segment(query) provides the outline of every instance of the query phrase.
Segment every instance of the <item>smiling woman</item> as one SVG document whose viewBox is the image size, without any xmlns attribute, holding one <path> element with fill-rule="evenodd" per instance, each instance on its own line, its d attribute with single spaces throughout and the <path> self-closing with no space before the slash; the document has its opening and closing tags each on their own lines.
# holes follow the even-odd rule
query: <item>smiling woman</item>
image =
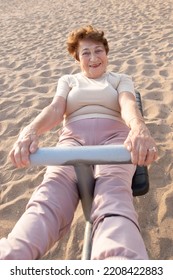
<svg viewBox="0 0 173 280">
<path fill-rule="evenodd" d="M 70 147 L 79 146 L 124 144 L 131 154 L 132 164 L 123 165 L 94 165 L 95 188 L 91 216 L 91 220 L 93 224 L 91 259 L 148 259 L 147 253 L 139 229 L 137 215 L 133 203 L 133 198 L 131 186 L 132 179 L 137 165 L 147 165 L 153 162 L 157 157 L 157 151 L 155 142 L 146 126 L 136 103 L 134 87 L 131 77 L 124 74 L 119 74 L 107 71 L 108 60 L 107 56 L 109 49 L 108 44 L 103 31 L 99 31 L 91 26 L 86 26 L 72 32 L 67 39 L 67 47 L 69 52 L 79 63 L 82 72 L 75 74 L 66 74 L 59 79 L 56 93 L 52 101 L 20 134 L 10 153 L 11 160 L 16 167 L 24 167 L 29 165 L 29 155 L 37 150 L 40 135 L 59 124 L 63 121 L 63 127 L 57 145 L 61 147 L 65 145 Z M 0 259 L 37 259 L 42 257 L 70 228 L 79 199 L 75 170 L 72 166 L 48 166 L 43 181 L 36 189 L 28 203 L 26 211 L 19 220 L 8 237 L 0 240 Z"/>
<path fill-rule="evenodd" d="M 107 56 L 106 51 L 103 44 L 98 42 L 98 43 L 88 40 L 83 40 L 79 42 L 79 48 L 78 46 L 79 54 L 79 61 L 81 69 L 85 75 L 87 77 L 93 79 L 101 77 L 106 71 L 108 60 Z"/>
<path fill-rule="evenodd" d="M 79 61 L 81 69 L 85 75 L 87 77 L 93 79 L 100 77 L 105 73 L 107 66 L 108 60 L 107 55 L 109 51 L 108 43 L 106 38 L 104 38 L 104 32 L 100 32 L 92 27 L 93 26 L 87 26 L 86 29 L 82 28 L 74 32 L 72 32 L 68 38 L 67 44 L 69 53 L 77 60 Z"/>
<path fill-rule="evenodd" d="M 77 60 L 79 60 L 79 54 L 78 56 L 79 50 L 79 43 L 84 40 L 88 40 L 93 42 L 100 43 L 103 45 L 107 55 L 109 51 L 108 41 L 104 36 L 104 32 L 102 31 L 100 31 L 94 28 L 90 25 L 89 26 L 83 27 L 73 31 L 69 34 L 67 41 L 67 48 L 69 53 Z"/>
</svg>

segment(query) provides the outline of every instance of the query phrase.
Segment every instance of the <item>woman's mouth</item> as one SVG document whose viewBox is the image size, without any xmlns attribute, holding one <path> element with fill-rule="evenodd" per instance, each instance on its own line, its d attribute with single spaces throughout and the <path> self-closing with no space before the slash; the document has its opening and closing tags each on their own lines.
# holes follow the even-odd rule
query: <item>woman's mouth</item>
<svg viewBox="0 0 173 280">
<path fill-rule="evenodd" d="M 93 64 L 89 66 L 92 68 L 96 68 L 100 66 L 102 64 L 100 63 L 98 64 Z"/>
</svg>

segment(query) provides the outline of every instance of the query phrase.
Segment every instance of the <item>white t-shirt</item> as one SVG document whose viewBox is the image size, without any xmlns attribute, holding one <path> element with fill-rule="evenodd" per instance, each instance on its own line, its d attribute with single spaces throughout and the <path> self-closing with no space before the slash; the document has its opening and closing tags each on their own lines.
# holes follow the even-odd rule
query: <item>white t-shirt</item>
<svg viewBox="0 0 173 280">
<path fill-rule="evenodd" d="M 111 72 L 106 72 L 101 78 L 95 79 L 88 78 L 82 73 L 72 74 L 63 76 L 59 79 L 56 94 L 56 96 L 61 96 L 66 99 L 67 104 L 66 109 L 65 116 L 65 123 L 77 120 L 88 118 L 108 118 L 122 121 L 121 117 L 120 108 L 118 101 L 118 95 L 122 92 L 126 91 L 131 93 L 135 96 L 135 92 L 132 80 L 130 76 L 123 74 L 119 74 Z"/>
</svg>

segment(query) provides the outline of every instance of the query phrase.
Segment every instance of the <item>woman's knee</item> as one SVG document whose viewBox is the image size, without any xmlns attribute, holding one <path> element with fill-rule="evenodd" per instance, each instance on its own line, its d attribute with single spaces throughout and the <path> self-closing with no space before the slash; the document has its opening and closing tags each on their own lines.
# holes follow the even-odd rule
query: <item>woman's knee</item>
<svg viewBox="0 0 173 280">
<path fill-rule="evenodd" d="M 125 217 L 123 217 L 116 215 L 118 216 L 111 216 L 103 217 L 94 225 L 93 232 L 92 259 L 125 259 L 129 260 L 140 259 L 148 259 L 148 258 L 144 243 L 138 227 L 134 222 Z"/>
</svg>

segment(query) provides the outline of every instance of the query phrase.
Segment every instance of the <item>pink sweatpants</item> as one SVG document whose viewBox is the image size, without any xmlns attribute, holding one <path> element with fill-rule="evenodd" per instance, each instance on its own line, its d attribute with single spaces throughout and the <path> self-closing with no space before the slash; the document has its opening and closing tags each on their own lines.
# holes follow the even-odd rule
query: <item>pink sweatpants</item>
<svg viewBox="0 0 173 280">
<path fill-rule="evenodd" d="M 7 238 L 0 239 L 0 259 L 32 260 L 41 258 L 53 245 L 57 241 L 68 231 L 72 222 L 75 211 L 79 201 L 79 197 L 77 188 L 75 171 L 73 166 L 56 166 L 52 167 L 48 167 L 42 183 L 36 189 L 27 205 L 26 210 L 13 229 Z M 96 180 L 94 197 L 92 211 L 93 230 L 92 259 L 146 259 L 148 258 L 144 244 L 138 226 L 137 215 L 134 208 L 131 187 L 131 183 L 135 168 L 132 164 L 125 164 L 123 165 L 101 165 L 95 166 L 95 174 Z M 123 123 L 108 119 L 98 119 L 100 118 L 76 121 L 69 124 L 63 128 L 58 145 L 101 145 L 118 144 L 123 143 L 128 134 L 129 130 Z"/>
</svg>

